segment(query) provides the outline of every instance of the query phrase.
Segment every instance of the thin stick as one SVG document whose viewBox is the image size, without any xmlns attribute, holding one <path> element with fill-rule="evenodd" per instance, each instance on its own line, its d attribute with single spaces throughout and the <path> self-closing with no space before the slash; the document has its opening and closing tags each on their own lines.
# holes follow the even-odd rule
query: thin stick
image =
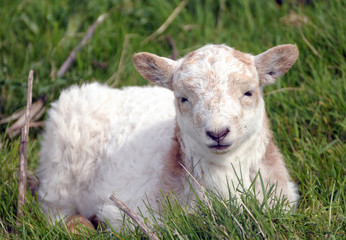
<svg viewBox="0 0 346 240">
<path fill-rule="evenodd" d="M 27 164 L 27 152 L 28 138 L 30 118 L 30 113 L 32 101 L 33 76 L 33 70 L 30 70 L 28 79 L 27 100 L 27 104 L 25 116 L 25 124 L 22 130 L 20 146 L 20 153 L 19 176 L 19 184 L 18 182 L 19 188 L 18 202 L 17 213 L 17 217 L 19 218 L 23 216 L 23 212 L 22 207 L 24 205 L 26 197 L 26 182 L 27 178 L 26 174 Z"/>
<path fill-rule="evenodd" d="M 64 76 L 67 71 L 73 62 L 76 60 L 77 54 L 86 44 L 89 39 L 93 36 L 94 32 L 99 24 L 104 20 L 107 15 L 108 14 L 103 14 L 98 17 L 98 18 L 89 28 L 82 40 L 76 48 L 71 52 L 69 56 L 65 61 L 61 67 L 59 68 L 57 76 L 60 77 Z"/>
<path fill-rule="evenodd" d="M 172 37 L 170 36 L 172 35 L 168 35 L 167 34 L 166 39 L 171 47 L 172 49 L 172 53 L 170 57 L 173 60 L 177 60 L 178 56 L 178 51 L 175 43 Z"/>
<path fill-rule="evenodd" d="M 256 223 L 260 231 L 260 232 L 265 240 L 265 238 L 266 238 L 264 233 L 261 228 L 258 222 L 251 213 L 250 211 L 242 201 L 240 201 L 241 204 L 253 219 Z"/>
<path fill-rule="evenodd" d="M 219 7 L 220 5 L 219 9 L 218 14 L 216 27 L 217 31 L 221 31 L 220 30 L 222 26 L 222 20 L 225 10 L 225 2 L 226 2 L 225 0 L 221 0 L 220 2 L 219 0 Z"/>
<path fill-rule="evenodd" d="M 16 120 L 22 116 L 25 112 L 25 109 L 22 109 L 14 113 L 10 116 L 7 117 L 0 120 L 0 125 L 5 124 L 14 120 Z"/>
<path fill-rule="evenodd" d="M 122 50 L 118 66 L 117 71 L 114 73 L 112 75 L 106 82 L 109 86 L 114 87 L 116 87 L 119 83 L 120 73 L 123 67 L 124 61 L 129 43 L 130 38 L 134 35 L 132 34 L 126 34 L 124 38 Z"/>
<path fill-rule="evenodd" d="M 292 91 L 302 91 L 306 90 L 304 88 L 292 87 L 285 87 L 287 88 L 282 88 L 275 90 L 265 93 L 263 94 L 266 96 L 274 94 L 279 92 Z"/>
<path fill-rule="evenodd" d="M 9 234 L 2 222 L 0 218 L 0 224 L 3 229 L 4 232 L 6 237 L 9 239 Z"/>
<path fill-rule="evenodd" d="M 182 164 L 180 162 L 180 165 L 188 174 L 199 186 L 200 188 L 203 192 L 204 194 L 205 190 L 205 189 L 197 180 L 190 172 L 190 171 L 186 169 L 186 167 Z"/>
<path fill-rule="evenodd" d="M 301 28 L 299 28 L 299 31 L 303 40 L 312 51 L 313 53 L 321 59 L 321 56 L 314 46 L 310 43 L 301 30 Z"/>
<path fill-rule="evenodd" d="M 31 122 L 29 125 L 30 128 L 41 128 L 39 127 L 43 128 L 45 126 L 45 122 L 43 121 L 39 121 L 35 122 Z"/>
<path fill-rule="evenodd" d="M 151 232 L 148 228 L 141 220 L 138 216 L 137 214 L 136 214 L 121 201 L 118 199 L 113 195 L 111 195 L 109 199 L 120 209 L 126 214 L 134 221 L 137 223 L 137 224 L 148 237 L 154 240 L 159 240 L 159 239 L 155 233 Z"/>
<path fill-rule="evenodd" d="M 36 102 L 32 103 L 30 111 L 30 121 L 32 122 L 38 120 L 45 112 L 45 106 L 46 98 L 45 96 L 41 96 Z M 17 121 L 10 126 L 6 131 L 9 137 L 12 138 L 20 134 L 22 128 L 24 127 L 25 123 L 25 117 L 26 109 L 24 108 L 22 114 Z"/>
<path fill-rule="evenodd" d="M 186 5 L 188 2 L 188 0 L 183 0 L 174 10 L 164 23 L 154 32 L 140 43 L 143 45 L 147 43 L 155 38 L 160 34 L 164 32 L 177 16 Z"/>
<path fill-rule="evenodd" d="M 245 239 L 246 234 L 243 228 L 239 222 L 236 218 L 231 212 L 228 208 L 223 200 L 221 200 L 221 202 L 224 206 L 235 221 L 238 226 L 241 230 L 242 234 L 242 238 Z"/>
</svg>

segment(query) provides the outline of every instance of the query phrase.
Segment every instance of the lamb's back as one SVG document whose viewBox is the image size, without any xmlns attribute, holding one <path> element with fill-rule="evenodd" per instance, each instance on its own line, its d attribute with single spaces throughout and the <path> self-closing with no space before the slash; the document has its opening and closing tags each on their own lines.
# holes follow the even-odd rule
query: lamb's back
<svg viewBox="0 0 346 240">
<path fill-rule="evenodd" d="M 71 199 L 76 201 L 87 193 L 109 196 L 109 192 L 117 192 L 125 198 L 128 192 L 137 192 L 141 185 L 150 180 L 155 173 L 161 169 L 160 163 L 164 155 L 168 151 L 173 133 L 175 112 L 173 102 L 173 94 L 168 90 L 157 87 L 130 87 L 119 90 L 93 83 L 79 87 L 74 86 L 62 92 L 59 100 L 52 104 L 46 124 L 46 128 L 41 144 L 40 166 L 37 173 L 40 180 L 39 197 L 47 199 Z M 151 182 L 143 192 L 147 190 L 158 182 Z M 136 181 L 136 176 L 142 177 Z"/>
</svg>

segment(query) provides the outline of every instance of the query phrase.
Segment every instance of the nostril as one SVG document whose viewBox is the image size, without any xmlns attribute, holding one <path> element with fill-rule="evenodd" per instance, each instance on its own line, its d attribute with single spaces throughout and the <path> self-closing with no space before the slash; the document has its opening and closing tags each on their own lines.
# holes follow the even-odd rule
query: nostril
<svg viewBox="0 0 346 240">
<path fill-rule="evenodd" d="M 207 136 L 208 136 L 215 141 L 219 142 L 223 140 L 227 135 L 230 132 L 229 128 L 225 128 L 224 130 L 218 132 L 208 131 L 206 132 Z"/>
<path fill-rule="evenodd" d="M 230 132 L 229 128 L 224 129 L 220 134 L 219 132 L 219 135 L 220 139 L 221 137 L 224 138 L 225 138 L 228 133 Z"/>
<path fill-rule="evenodd" d="M 207 136 L 209 136 L 211 139 L 216 140 L 217 140 L 217 134 L 213 132 L 209 131 L 206 132 Z"/>
</svg>

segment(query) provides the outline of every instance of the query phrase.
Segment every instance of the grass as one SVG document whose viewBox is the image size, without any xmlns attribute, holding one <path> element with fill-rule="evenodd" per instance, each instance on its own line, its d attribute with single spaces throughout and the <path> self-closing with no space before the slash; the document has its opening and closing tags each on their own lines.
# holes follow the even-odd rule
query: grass
<svg viewBox="0 0 346 240">
<path fill-rule="evenodd" d="M 106 82 L 115 72 L 120 80 L 116 87 L 131 85 L 143 85 L 147 82 L 135 72 L 131 59 L 134 52 L 145 51 L 168 57 L 172 51 L 164 36 L 170 34 L 173 38 L 181 56 L 207 43 L 225 43 L 239 50 L 256 54 L 278 44 L 295 43 L 299 47 L 300 57 L 292 69 L 274 85 L 267 87 L 265 100 L 276 141 L 284 155 L 293 180 L 298 183 L 301 197 L 296 213 L 285 213 L 279 205 L 271 210 L 263 210 L 263 206 L 259 206 L 251 194 L 244 194 L 245 207 L 236 206 L 233 199 L 225 201 L 208 192 L 209 204 L 199 202 L 195 213 L 189 213 L 179 206 L 167 204 L 166 217 L 163 226 L 156 225 L 154 230 L 165 239 L 297 239 L 344 239 L 346 227 L 345 220 L 346 113 L 345 48 L 346 44 L 345 25 L 346 1 L 315 1 L 311 4 L 300 4 L 290 0 L 279 6 L 273 1 L 227 0 L 191 0 L 178 16 L 161 35 L 144 45 L 140 43 L 161 25 L 179 4 L 178 0 L 169 1 L 115 0 L 81 1 L 57 0 L 46 1 L 34 0 L 2 0 L 0 13 L 0 118 L 9 115 L 26 104 L 26 80 L 30 69 L 34 70 L 35 76 L 33 96 L 35 100 L 45 93 L 49 103 L 57 98 L 61 90 L 73 84 L 95 81 Z M 29 194 L 24 216 L 16 225 L 16 220 L 19 137 L 12 139 L 6 137 L 5 131 L 8 126 L 0 125 L 0 238 L 21 239 L 55 239 L 78 238 L 70 235 L 63 225 L 50 226 L 40 211 L 37 202 Z M 79 42 L 90 25 L 103 13 L 108 13 L 108 17 L 97 29 L 93 37 L 77 56 L 77 60 L 63 78 L 56 78 L 56 72 L 72 50 Z M 30 131 L 28 170 L 34 171 L 37 165 L 39 153 L 40 128 Z M 101 239 L 116 238 L 137 239 L 145 236 L 136 228 L 131 231 L 89 234 L 88 239 Z M 293 13 L 297 16 L 305 16 L 307 20 L 289 21 L 288 16 Z M 95 61 L 105 64 L 105 68 L 96 67 Z M 118 66 L 123 54 L 123 66 Z M 128 44 L 124 44 L 125 37 L 129 39 Z"/>
</svg>

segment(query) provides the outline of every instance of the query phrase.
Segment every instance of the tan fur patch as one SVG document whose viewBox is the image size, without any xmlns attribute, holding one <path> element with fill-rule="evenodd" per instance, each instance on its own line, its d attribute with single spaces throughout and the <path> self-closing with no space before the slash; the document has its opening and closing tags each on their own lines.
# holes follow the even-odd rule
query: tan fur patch
<svg viewBox="0 0 346 240">
<path fill-rule="evenodd" d="M 267 116 L 265 116 L 264 122 L 264 126 L 262 127 L 266 128 L 269 134 L 269 142 L 264 156 L 262 160 L 264 165 L 265 170 L 271 177 L 272 178 L 268 180 L 273 184 L 276 184 L 277 182 L 278 188 L 277 194 L 281 194 L 280 193 L 281 188 L 283 192 L 287 193 L 288 191 L 288 186 L 287 184 L 288 180 L 288 176 L 286 168 L 281 154 L 279 150 L 272 140 L 272 136 L 269 125 L 269 121 Z M 292 196 L 287 196 L 290 197 Z"/>
<path fill-rule="evenodd" d="M 255 80 L 251 78 L 249 80 L 249 78 L 242 70 L 242 72 L 238 74 L 233 73 L 229 75 L 228 87 L 231 96 L 234 96 L 234 91 L 240 91 L 239 95 L 240 94 L 242 94 L 246 92 L 247 91 L 254 90 L 258 90 L 258 83 L 256 84 Z M 259 96 L 257 91 L 253 93 L 257 93 L 257 100 Z"/>
<path fill-rule="evenodd" d="M 256 107 L 258 105 L 260 98 L 259 90 L 260 91 L 258 87 L 256 90 L 252 92 L 252 98 L 254 98 L 256 102 Z"/>
<path fill-rule="evenodd" d="M 197 113 L 194 119 L 195 119 L 195 125 L 197 126 L 201 126 L 203 122 L 203 118 L 201 113 Z"/>
<path fill-rule="evenodd" d="M 232 54 L 233 54 L 234 57 L 243 63 L 248 66 L 252 65 L 253 63 L 251 55 L 247 54 L 244 53 L 237 50 L 233 50 Z"/>
<path fill-rule="evenodd" d="M 179 84 L 176 86 L 180 89 L 183 89 L 190 93 L 194 93 L 195 91 L 195 89 L 197 89 L 199 85 L 199 83 L 195 81 L 192 81 L 195 79 L 191 78 L 185 78 L 187 79 L 183 79 L 185 80 L 175 84 Z"/>
<path fill-rule="evenodd" d="M 196 51 L 191 51 L 193 52 L 188 53 L 185 58 L 186 59 L 193 59 L 195 57 L 196 53 Z"/>
<path fill-rule="evenodd" d="M 259 90 L 258 88 L 253 91 L 250 92 L 252 92 L 252 96 L 242 96 L 241 99 L 241 103 L 245 108 L 245 106 L 248 107 L 257 106 L 259 102 L 260 99 L 259 94 Z M 244 89 L 243 91 L 242 89 L 242 94 L 249 90 Z"/>
<path fill-rule="evenodd" d="M 178 110 L 180 114 L 181 116 L 182 114 L 182 112 L 180 99 L 176 99 L 176 103 Z"/>
<path fill-rule="evenodd" d="M 208 58 L 208 61 L 210 65 L 216 64 L 215 63 L 216 61 L 215 57 L 212 56 Z"/>
<path fill-rule="evenodd" d="M 197 54 L 196 51 L 194 51 L 190 53 L 185 57 L 184 63 L 182 64 L 182 68 L 185 64 L 186 66 L 195 64 L 196 62 L 201 60 L 202 59 L 206 57 L 206 55 L 204 54 Z"/>
<path fill-rule="evenodd" d="M 180 137 L 180 127 L 176 124 L 172 140 L 172 144 L 170 149 L 165 160 L 161 176 L 162 186 L 165 187 L 163 190 L 166 194 L 171 191 L 176 192 L 183 189 L 181 180 L 183 179 L 182 177 L 184 174 L 184 170 L 182 166 L 183 164 L 184 154 L 181 148 Z"/>
<path fill-rule="evenodd" d="M 232 48 L 229 47 L 225 45 L 215 45 L 212 47 L 222 49 L 226 51 L 231 51 Z"/>
</svg>

